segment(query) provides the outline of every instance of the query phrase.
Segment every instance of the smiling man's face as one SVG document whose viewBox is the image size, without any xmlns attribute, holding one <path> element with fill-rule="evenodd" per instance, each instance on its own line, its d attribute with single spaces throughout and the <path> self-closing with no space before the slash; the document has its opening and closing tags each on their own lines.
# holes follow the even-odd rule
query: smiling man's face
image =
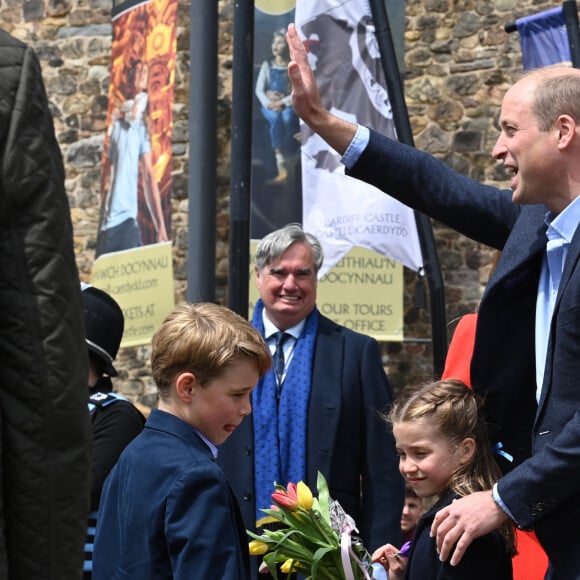
<svg viewBox="0 0 580 580">
<path fill-rule="evenodd" d="M 317 279 L 312 250 L 306 242 L 296 242 L 285 251 L 277 262 L 264 266 L 261 271 L 256 268 L 256 275 L 257 285 L 268 319 L 272 322 L 281 330 L 285 330 L 297 324 L 308 316 L 315 306 L 316 301 Z"/>
</svg>

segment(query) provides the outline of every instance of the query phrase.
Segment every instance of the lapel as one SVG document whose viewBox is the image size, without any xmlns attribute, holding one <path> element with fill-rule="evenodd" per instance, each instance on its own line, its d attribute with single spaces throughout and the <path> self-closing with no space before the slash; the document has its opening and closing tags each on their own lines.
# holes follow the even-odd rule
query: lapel
<svg viewBox="0 0 580 580">
<path fill-rule="evenodd" d="M 548 379 L 552 374 L 554 349 L 553 344 L 558 313 L 562 300 L 563 295 L 567 292 L 568 287 L 572 274 L 577 269 L 580 256 L 580 227 L 577 227 L 567 254 L 555 304 L 550 327 L 550 335 L 547 350 L 546 363 L 544 373 L 544 381 L 542 387 L 536 420 L 541 416 L 543 408 L 551 383 Z"/>
<path fill-rule="evenodd" d="M 542 256 L 546 243 L 543 206 L 524 206 L 504 247 L 496 268 L 486 288 L 479 307 L 475 341 L 470 371 L 472 383 L 477 392 L 485 398 L 486 413 L 490 428 L 490 438 L 495 441 L 503 439 L 505 444 L 524 448 L 529 443 L 519 441 L 520 426 L 513 422 L 514 408 L 522 413 L 522 419 L 531 430 L 537 406 L 535 394 L 534 335 L 536 301 Z M 509 327 L 505 323 L 506 319 L 511 321 Z M 513 388 L 505 387 L 513 382 Z"/>
<path fill-rule="evenodd" d="M 546 238 L 545 234 L 547 227 L 544 221 L 546 210 L 545 206 L 535 205 L 524 207 L 502 251 L 501 257 L 487 287 L 486 292 L 491 291 L 497 286 L 502 288 L 502 292 L 516 286 L 519 278 L 527 270 L 526 265 L 544 251 L 546 244 Z"/>
<path fill-rule="evenodd" d="M 238 557 L 242 560 L 245 573 L 249 576 L 250 564 L 249 555 L 246 548 L 249 540 L 241 513 L 240 508 L 234 493 L 230 485 L 226 483 L 228 487 L 229 504 L 234 518 L 239 539 L 239 546 Z"/>
<path fill-rule="evenodd" d="M 313 366 L 308 422 L 307 443 L 308 447 L 307 452 L 307 475 L 308 483 L 311 489 L 316 489 L 317 470 L 329 476 L 332 456 L 335 451 L 335 443 L 340 413 L 342 386 L 342 366 L 345 354 L 344 337 L 336 324 L 320 314 Z"/>
<path fill-rule="evenodd" d="M 568 250 L 561 279 L 555 306 L 554 313 L 556 313 L 560 305 L 563 293 L 566 292 L 572 273 L 576 269 L 580 255 L 580 227 L 577 227 Z"/>
</svg>

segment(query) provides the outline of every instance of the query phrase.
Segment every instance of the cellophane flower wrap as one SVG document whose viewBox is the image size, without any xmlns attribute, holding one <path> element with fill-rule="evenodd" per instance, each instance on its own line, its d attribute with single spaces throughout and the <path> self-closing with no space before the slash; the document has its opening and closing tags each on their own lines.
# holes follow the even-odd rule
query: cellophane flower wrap
<svg viewBox="0 0 580 580">
<path fill-rule="evenodd" d="M 289 483 L 286 489 L 277 483 L 272 498 L 274 504 L 271 508 L 262 510 L 273 521 L 281 522 L 283 528 L 275 531 L 266 529 L 259 535 L 248 531 L 249 536 L 254 539 L 249 544 L 250 554 L 256 556 L 261 555 L 272 576 L 277 580 L 279 571 L 289 576 L 295 571 L 314 580 L 359 580 L 372 578 L 371 558 L 361 541 L 354 535 L 357 531 L 354 520 L 343 510 L 339 503 L 330 497 L 326 480 L 322 474 L 318 473 L 317 487 L 319 497 L 314 497 L 311 491 L 304 482 Z"/>
</svg>

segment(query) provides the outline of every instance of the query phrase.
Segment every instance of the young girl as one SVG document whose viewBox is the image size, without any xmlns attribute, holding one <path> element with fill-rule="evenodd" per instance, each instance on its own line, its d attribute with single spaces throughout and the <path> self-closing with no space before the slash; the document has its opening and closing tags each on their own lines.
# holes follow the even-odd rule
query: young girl
<svg viewBox="0 0 580 580">
<path fill-rule="evenodd" d="M 430 538 L 430 528 L 436 513 L 457 498 L 476 491 L 491 489 L 500 474 L 487 439 L 484 423 L 480 413 L 482 400 L 462 382 L 455 380 L 443 380 L 434 383 L 406 389 L 393 405 L 387 419 L 391 423 L 400 459 L 399 468 L 407 483 L 411 485 L 420 498 L 437 497 L 435 505 L 423 515 L 419 522 L 408 554 L 403 554 L 390 544 L 377 548 L 372 557 L 374 562 L 380 562 L 388 572 L 389 580 L 446 580 L 450 579 L 473 580 L 512 580 L 511 557 L 515 553 L 514 530 L 508 523 L 498 530 L 475 540 L 470 546 L 459 564 L 453 567 L 447 562 L 441 562 L 437 553 L 435 538 Z"/>
</svg>

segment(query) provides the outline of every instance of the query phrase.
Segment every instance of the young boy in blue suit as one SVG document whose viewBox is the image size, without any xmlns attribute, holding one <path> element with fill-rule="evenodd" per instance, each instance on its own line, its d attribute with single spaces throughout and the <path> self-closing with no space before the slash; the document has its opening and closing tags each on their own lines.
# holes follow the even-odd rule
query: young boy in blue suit
<svg viewBox="0 0 580 580">
<path fill-rule="evenodd" d="M 245 580 L 249 577 L 248 542 L 235 498 L 215 460 L 218 448 L 251 412 L 250 395 L 255 385 L 271 364 L 270 354 L 260 334 L 245 320 L 226 308 L 208 303 L 180 305 L 166 319 L 153 338 L 151 360 L 152 374 L 159 391 L 159 407 L 153 410 L 141 434 L 128 445 L 106 481 L 101 501 L 101 513 L 96 532 L 93 569 L 94 580 L 134 579 L 147 580 L 205 578 Z"/>
</svg>

